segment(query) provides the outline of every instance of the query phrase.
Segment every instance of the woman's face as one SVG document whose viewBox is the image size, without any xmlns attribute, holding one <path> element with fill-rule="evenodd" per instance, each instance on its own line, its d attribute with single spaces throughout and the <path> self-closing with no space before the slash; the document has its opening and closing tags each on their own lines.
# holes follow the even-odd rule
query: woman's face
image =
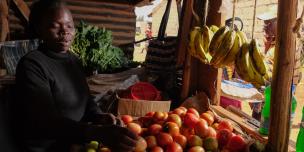
<svg viewBox="0 0 304 152">
<path fill-rule="evenodd" d="M 38 30 L 39 38 L 44 41 L 43 42 L 46 48 L 50 50 L 50 51 L 61 52 L 67 52 L 69 49 L 71 45 L 74 38 L 75 32 L 74 24 L 71 13 L 70 12 L 67 8 L 63 6 L 59 6 L 59 8 L 52 9 L 46 13 L 44 18 L 41 20 L 41 24 Z"/>
<path fill-rule="evenodd" d="M 264 26 L 265 36 L 266 40 L 270 42 L 275 41 L 276 34 L 277 30 L 276 29 L 277 21 L 276 19 L 272 19 L 270 20 L 265 20 L 264 22 Z"/>
</svg>

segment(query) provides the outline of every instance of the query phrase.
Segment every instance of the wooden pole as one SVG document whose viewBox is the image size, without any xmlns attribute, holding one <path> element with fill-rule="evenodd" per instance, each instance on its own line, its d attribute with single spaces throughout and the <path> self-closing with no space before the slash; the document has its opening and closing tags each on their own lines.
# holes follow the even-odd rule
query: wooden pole
<svg viewBox="0 0 304 152">
<path fill-rule="evenodd" d="M 12 0 L 13 4 L 15 4 L 15 5 L 22 15 L 24 19 L 25 19 L 28 23 L 29 19 L 30 10 L 27 4 L 22 0 Z"/>
<path fill-rule="evenodd" d="M 0 16 L 1 22 L 0 37 L 0 42 L 3 41 L 5 41 L 9 32 L 8 16 L 9 11 L 8 8 L 7 1 L 5 0 L 1 0 L 0 3 Z"/>
<path fill-rule="evenodd" d="M 292 32 L 293 26 L 295 25 L 297 9 L 297 0 L 279 0 L 278 7 L 277 33 L 275 53 L 275 60 L 273 77 L 272 86 L 271 104 L 270 127 L 269 142 L 267 146 L 268 150 L 266 151 L 279 152 L 284 152 L 288 151 L 288 145 L 290 129 L 291 98 L 291 89 L 293 73 L 295 50 L 296 52 L 296 34 Z"/>
</svg>

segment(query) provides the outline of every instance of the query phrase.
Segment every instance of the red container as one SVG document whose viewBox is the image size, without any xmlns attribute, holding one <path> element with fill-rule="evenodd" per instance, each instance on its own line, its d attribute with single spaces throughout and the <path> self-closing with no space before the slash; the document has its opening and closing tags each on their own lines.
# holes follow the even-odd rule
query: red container
<svg viewBox="0 0 304 152">
<path fill-rule="evenodd" d="M 220 101 L 220 107 L 221 105 L 224 109 L 225 108 L 230 105 L 235 107 L 241 109 L 242 105 L 241 101 L 225 97 L 226 96 L 221 96 Z"/>
<path fill-rule="evenodd" d="M 131 97 L 136 100 L 152 100 L 152 101 L 156 100 L 160 98 L 160 94 L 159 92 L 152 84 L 144 82 L 139 82 L 131 86 Z"/>
</svg>

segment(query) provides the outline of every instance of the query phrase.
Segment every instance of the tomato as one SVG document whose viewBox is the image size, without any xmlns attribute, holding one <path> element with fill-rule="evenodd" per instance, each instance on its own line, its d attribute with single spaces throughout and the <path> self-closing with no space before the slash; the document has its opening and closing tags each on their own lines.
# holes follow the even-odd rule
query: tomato
<svg viewBox="0 0 304 152">
<path fill-rule="evenodd" d="M 182 122 L 182 121 L 179 115 L 175 114 L 170 114 L 167 119 L 166 121 L 169 122 L 173 122 L 177 124 L 179 128 L 180 126 L 181 128 Z"/>
<path fill-rule="evenodd" d="M 167 120 L 168 116 L 168 113 L 167 112 L 163 112 L 164 116 L 163 120 Z"/>
<path fill-rule="evenodd" d="M 200 116 L 198 111 L 197 110 L 193 108 L 189 108 L 187 111 L 187 113 L 191 113 L 196 115 L 198 118 Z"/>
<path fill-rule="evenodd" d="M 216 134 L 217 134 L 214 128 L 210 127 L 208 127 L 208 131 L 209 133 L 207 137 L 212 137 L 216 138 Z"/>
<path fill-rule="evenodd" d="M 138 138 L 134 152 L 141 152 L 146 150 L 147 146 L 147 144 L 144 138 L 139 136 L 139 138 Z"/>
<path fill-rule="evenodd" d="M 217 138 L 220 148 L 221 148 L 225 147 L 228 143 L 232 136 L 232 132 L 227 129 L 221 129 L 223 130 L 219 130 L 217 133 Z"/>
<path fill-rule="evenodd" d="M 152 152 L 164 152 L 164 151 L 161 147 L 157 146 L 155 147 L 154 147 L 149 151 Z"/>
<path fill-rule="evenodd" d="M 206 138 L 203 142 L 205 144 L 203 145 L 204 149 L 206 149 L 208 151 L 216 151 L 218 148 L 218 141 L 215 139 L 217 138 L 210 137 Z"/>
<path fill-rule="evenodd" d="M 236 135 L 232 137 L 231 138 L 227 145 L 227 149 L 228 149 L 233 152 L 239 152 L 243 151 L 246 147 L 246 143 L 243 137 L 239 135 Z"/>
<path fill-rule="evenodd" d="M 185 148 L 187 143 L 187 138 L 183 135 L 179 134 L 173 137 L 173 141 L 179 144 L 179 146 L 180 144 L 182 148 Z"/>
<path fill-rule="evenodd" d="M 148 116 L 146 116 L 138 118 L 138 122 L 142 125 L 140 126 L 147 127 L 148 127 L 154 123 L 154 122 L 153 118 Z"/>
<path fill-rule="evenodd" d="M 103 148 L 100 148 L 98 152 L 111 152 L 111 150 L 110 149 L 106 147 L 101 147 Z"/>
<path fill-rule="evenodd" d="M 140 134 L 138 135 L 142 136 L 146 136 L 150 134 L 149 133 L 148 128 L 142 128 L 142 130 Z"/>
<path fill-rule="evenodd" d="M 200 119 L 196 124 L 194 130 L 195 130 L 195 134 L 203 138 L 207 136 L 209 134 L 208 130 L 209 132 L 208 128 L 208 124 L 204 119 Z"/>
<path fill-rule="evenodd" d="M 162 112 L 155 112 L 155 114 L 153 116 L 155 122 L 164 120 L 165 118 L 165 114 Z"/>
<path fill-rule="evenodd" d="M 179 108 L 177 108 L 173 110 L 173 114 L 176 114 L 180 116 L 184 116 L 186 113 L 183 109 Z"/>
<path fill-rule="evenodd" d="M 211 114 L 207 113 L 203 113 L 200 115 L 200 119 L 201 118 L 207 121 L 208 125 L 211 126 L 213 124 L 214 120 L 214 118 Z"/>
<path fill-rule="evenodd" d="M 179 128 L 177 124 L 173 122 L 166 122 L 163 127 L 163 131 L 170 134 L 170 135 L 174 136 L 179 134 L 180 132 Z"/>
<path fill-rule="evenodd" d="M 188 140 L 188 144 L 190 147 L 197 146 L 202 146 L 203 145 L 203 141 L 201 137 L 200 139 L 200 137 L 196 135 L 191 135 L 193 136 L 190 136 Z"/>
<path fill-rule="evenodd" d="M 156 138 L 157 138 L 157 142 L 159 146 L 164 147 L 173 142 L 173 139 L 171 135 L 170 134 L 161 132 L 161 133 L 158 134 Z"/>
<path fill-rule="evenodd" d="M 157 146 L 157 141 L 155 136 L 147 136 L 146 138 L 145 136 L 146 143 L 147 141 L 147 146 L 148 148 L 152 148 L 156 146 Z"/>
<path fill-rule="evenodd" d="M 233 127 L 230 121 L 226 120 L 222 120 L 219 124 L 218 126 L 218 130 L 226 129 L 232 132 L 233 132 Z"/>
<path fill-rule="evenodd" d="M 130 123 L 127 124 L 127 128 L 134 133 L 138 135 L 141 133 L 142 129 L 140 125 L 136 123 L 132 123 L 134 122 Z"/>
<path fill-rule="evenodd" d="M 162 126 L 158 124 L 155 124 L 151 125 L 148 129 L 149 134 L 152 135 L 156 135 L 160 133 L 162 129 Z"/>
<path fill-rule="evenodd" d="M 133 120 L 132 116 L 128 115 L 123 115 L 122 114 L 121 119 L 124 123 L 125 124 L 131 123 Z"/>
<path fill-rule="evenodd" d="M 154 112 L 148 112 L 145 116 L 154 117 L 152 116 L 156 113 Z"/>
<path fill-rule="evenodd" d="M 200 118 L 195 115 L 196 114 L 190 113 L 186 113 L 186 115 L 184 117 L 184 124 L 189 127 L 192 128 L 194 128 L 196 123 L 197 123 L 199 119 Z"/>
<path fill-rule="evenodd" d="M 186 137 L 188 139 L 190 136 L 195 134 L 194 129 L 186 126 L 182 126 L 180 129 L 180 133 Z"/>
<path fill-rule="evenodd" d="M 183 113 L 186 113 L 188 109 L 185 107 L 181 106 L 179 107 L 177 107 L 185 112 Z"/>
<path fill-rule="evenodd" d="M 218 127 L 219 123 L 214 123 L 210 126 L 216 130 L 218 130 Z"/>
<path fill-rule="evenodd" d="M 183 150 L 181 146 L 177 143 L 175 142 L 173 142 L 169 144 L 166 146 L 166 152 L 183 152 Z"/>
<path fill-rule="evenodd" d="M 205 152 L 204 148 L 203 148 L 200 146 L 193 146 L 195 147 L 191 147 L 188 151 L 189 152 Z"/>
</svg>

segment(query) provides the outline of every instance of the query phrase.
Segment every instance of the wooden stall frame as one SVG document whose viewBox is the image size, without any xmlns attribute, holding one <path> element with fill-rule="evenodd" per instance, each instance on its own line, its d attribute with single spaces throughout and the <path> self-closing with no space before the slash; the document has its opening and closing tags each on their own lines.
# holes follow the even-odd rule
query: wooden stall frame
<svg viewBox="0 0 304 152">
<path fill-rule="evenodd" d="M 0 42 L 6 40 L 9 32 L 9 28 L 8 17 L 9 12 L 8 8 L 8 4 L 6 0 L 1 0 L 0 3 L 0 16 L 1 22 L 0 37 Z"/>
</svg>

